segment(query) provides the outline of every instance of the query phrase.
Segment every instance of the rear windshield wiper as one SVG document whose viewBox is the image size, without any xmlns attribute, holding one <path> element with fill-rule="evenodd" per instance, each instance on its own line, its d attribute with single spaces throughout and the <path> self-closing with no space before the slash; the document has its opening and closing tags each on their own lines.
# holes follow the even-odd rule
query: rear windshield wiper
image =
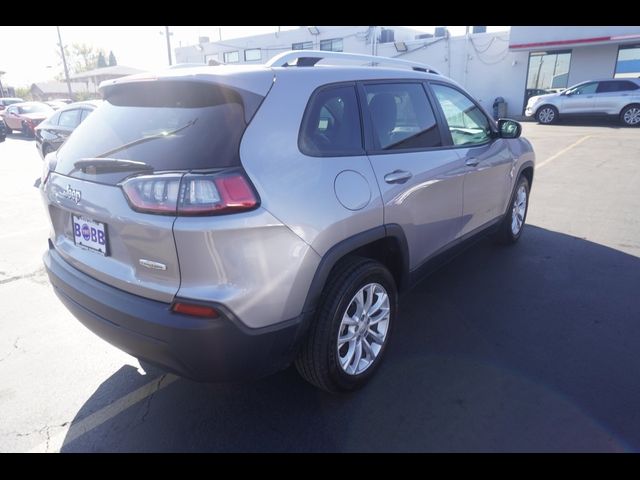
<svg viewBox="0 0 640 480">
<path fill-rule="evenodd" d="M 184 125 L 171 131 L 159 133 L 154 135 L 143 137 L 119 146 L 103 153 L 95 156 L 95 158 L 103 158 L 108 157 L 122 150 L 124 150 L 136 145 L 155 139 L 160 138 L 164 138 L 175 134 L 191 126 L 197 122 L 197 118 L 190 121 Z"/>
<path fill-rule="evenodd" d="M 101 173 L 123 171 L 153 171 L 154 167 L 144 162 L 131 160 L 108 158 L 99 158 L 87 158 L 79 160 L 74 163 L 75 170 L 80 170 L 86 173 L 94 174 Z"/>
</svg>

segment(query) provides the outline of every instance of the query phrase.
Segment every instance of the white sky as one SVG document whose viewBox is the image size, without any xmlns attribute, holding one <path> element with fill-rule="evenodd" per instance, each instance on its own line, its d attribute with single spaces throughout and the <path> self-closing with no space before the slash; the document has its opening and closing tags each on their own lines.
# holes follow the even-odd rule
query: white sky
<svg viewBox="0 0 640 480">
<path fill-rule="evenodd" d="M 56 54 L 58 40 L 55 26 L 0 26 L 0 71 L 6 72 L 2 77 L 2 85 L 17 87 L 29 86 L 33 82 L 50 80 L 62 69 L 57 66 L 58 58 Z M 118 64 L 147 70 L 153 70 L 167 66 L 167 52 L 163 26 L 60 26 L 63 43 L 69 46 L 74 43 L 84 43 L 103 49 L 108 53 L 111 49 L 118 60 Z M 172 50 L 176 47 L 196 44 L 199 36 L 209 36 L 212 41 L 218 40 L 220 31 L 223 40 L 278 31 L 276 26 L 252 27 L 230 26 L 170 26 Z M 464 34 L 465 26 L 449 26 L 449 30 L 453 36 Z M 433 33 L 434 26 L 413 26 L 414 29 Z M 489 26 L 488 31 L 504 31 L 510 28 L 505 26 L 495 27 Z M 282 31 L 298 27 L 281 27 Z M 174 51 L 172 55 L 175 62 Z"/>
</svg>

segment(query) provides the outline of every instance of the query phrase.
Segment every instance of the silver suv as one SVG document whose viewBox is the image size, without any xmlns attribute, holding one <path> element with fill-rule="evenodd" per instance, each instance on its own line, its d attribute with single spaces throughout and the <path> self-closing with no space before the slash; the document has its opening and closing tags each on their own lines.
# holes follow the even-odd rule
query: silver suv
<svg viewBox="0 0 640 480">
<path fill-rule="evenodd" d="M 59 150 L 46 156 L 41 191 L 53 227 L 44 261 L 52 284 L 61 301 L 84 325 L 117 347 L 143 360 L 198 381 L 223 381 L 263 376 L 294 363 L 304 379 L 328 391 L 354 390 L 371 377 L 384 355 L 397 317 L 398 293 L 412 286 L 443 259 L 485 233 L 494 233 L 501 242 L 515 243 L 522 234 L 534 171 L 534 154 L 515 120 L 494 121 L 460 86 L 424 65 L 383 58 L 301 50 L 284 53 L 265 65 L 199 67 L 170 70 L 154 76 L 140 75 L 104 82 L 100 87 L 105 100 L 74 132 Z M 338 60 L 389 63 L 395 68 L 335 66 Z"/>
<path fill-rule="evenodd" d="M 544 124 L 556 123 L 560 117 L 579 115 L 606 115 L 618 117 L 623 124 L 631 127 L 640 126 L 640 79 L 612 79 L 597 81 L 588 81 L 580 83 L 559 93 L 530 97 L 525 110 L 526 117 L 535 117 L 538 122 Z"/>
</svg>

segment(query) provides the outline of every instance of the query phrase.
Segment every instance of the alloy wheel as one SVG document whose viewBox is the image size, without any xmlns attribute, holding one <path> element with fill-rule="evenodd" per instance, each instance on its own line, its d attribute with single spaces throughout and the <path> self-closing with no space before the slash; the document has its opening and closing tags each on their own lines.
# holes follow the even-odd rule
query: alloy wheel
<svg viewBox="0 0 640 480">
<path fill-rule="evenodd" d="M 640 107 L 633 107 L 626 110 L 623 116 L 624 122 L 628 125 L 636 125 L 640 123 Z"/>
<path fill-rule="evenodd" d="M 351 300 L 343 316 L 339 329 L 337 343 L 337 351 L 340 368 L 348 375 L 359 375 L 369 368 L 378 356 L 385 342 L 389 328 L 390 312 L 389 295 L 383 286 L 378 283 L 369 283 L 358 290 Z"/>
<path fill-rule="evenodd" d="M 522 228 L 524 222 L 524 218 L 526 210 L 527 202 L 527 193 L 525 185 L 520 185 L 517 191 L 512 208 L 512 215 L 511 230 L 514 236 L 517 236 Z"/>
<path fill-rule="evenodd" d="M 553 121 L 555 117 L 555 113 L 553 109 L 549 107 L 546 107 L 539 112 L 538 118 L 541 123 L 545 123 L 545 124 L 553 122 Z"/>
</svg>

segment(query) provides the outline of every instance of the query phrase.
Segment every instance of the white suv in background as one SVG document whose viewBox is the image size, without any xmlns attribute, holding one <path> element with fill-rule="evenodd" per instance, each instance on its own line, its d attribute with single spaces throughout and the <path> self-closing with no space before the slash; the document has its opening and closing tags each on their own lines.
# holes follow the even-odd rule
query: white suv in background
<svg viewBox="0 0 640 480">
<path fill-rule="evenodd" d="M 582 82 L 559 93 L 530 97 L 524 114 L 528 117 L 535 117 L 538 122 L 544 124 L 553 124 L 561 117 L 575 115 L 616 115 L 625 126 L 640 126 L 640 79 L 611 79 L 613 80 L 589 81 Z"/>
</svg>

